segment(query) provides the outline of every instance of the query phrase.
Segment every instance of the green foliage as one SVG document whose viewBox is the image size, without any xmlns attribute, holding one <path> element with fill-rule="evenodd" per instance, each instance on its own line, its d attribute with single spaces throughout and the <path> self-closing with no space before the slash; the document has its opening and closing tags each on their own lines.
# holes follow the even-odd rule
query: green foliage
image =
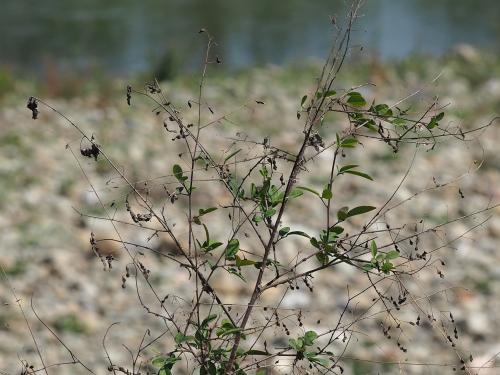
<svg viewBox="0 0 500 375">
<path fill-rule="evenodd" d="M 376 209 L 376 207 L 370 206 L 359 206 L 352 209 L 350 209 L 346 206 L 338 210 L 337 216 L 339 221 L 344 221 L 351 217 L 358 215 L 364 214 Z"/>
<path fill-rule="evenodd" d="M 326 358 L 322 358 L 321 355 L 316 352 L 309 349 L 314 343 L 318 336 L 318 334 L 314 331 L 307 331 L 304 335 L 295 339 L 289 339 L 289 346 L 297 352 L 296 357 L 299 360 L 306 359 L 310 362 L 326 367 L 330 365 L 330 362 Z"/>
<path fill-rule="evenodd" d="M 225 254 L 226 260 L 235 260 L 235 257 L 237 253 L 239 250 L 239 241 L 236 239 L 231 239 L 228 244 L 225 250 Z"/>
<path fill-rule="evenodd" d="M 173 166 L 173 174 L 180 183 L 184 185 L 185 181 L 189 178 L 185 176 L 184 177 L 182 167 L 177 164 Z"/>
<path fill-rule="evenodd" d="M 373 178 L 369 175 L 365 173 L 355 170 L 353 169 L 359 166 L 357 165 L 347 165 L 342 167 L 341 167 L 338 172 L 337 175 L 348 174 L 350 174 L 365 178 L 373 181 Z"/>
<path fill-rule="evenodd" d="M 371 252 L 371 258 L 370 263 L 368 263 L 363 267 L 366 271 L 370 271 L 376 269 L 384 273 L 384 274 L 388 274 L 395 269 L 395 265 L 390 261 L 400 257 L 400 253 L 394 250 L 386 253 L 382 253 L 378 251 L 377 245 L 375 241 L 372 241 L 370 246 Z"/>
<path fill-rule="evenodd" d="M 181 359 L 173 355 L 169 355 L 171 356 L 159 356 L 155 358 L 152 360 L 152 364 L 158 371 L 157 375 L 171 375 L 172 373 L 171 371 L 176 362 L 177 362 Z"/>
<path fill-rule="evenodd" d="M 348 93 L 347 94 L 348 97 L 347 102 L 348 104 L 355 107 L 362 107 L 366 105 L 366 101 L 360 93 L 355 91 L 353 91 Z"/>
</svg>

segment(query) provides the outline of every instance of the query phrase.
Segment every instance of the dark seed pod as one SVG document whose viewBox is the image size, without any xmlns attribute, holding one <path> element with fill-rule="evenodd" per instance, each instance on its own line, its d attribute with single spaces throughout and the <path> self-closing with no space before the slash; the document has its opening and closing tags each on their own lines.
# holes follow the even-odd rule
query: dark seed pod
<svg viewBox="0 0 500 375">
<path fill-rule="evenodd" d="M 38 106 L 37 101 L 34 97 L 30 97 L 28 100 L 27 104 L 27 108 L 32 111 L 32 119 L 37 119 L 38 117 L 39 112 L 37 108 Z"/>
</svg>

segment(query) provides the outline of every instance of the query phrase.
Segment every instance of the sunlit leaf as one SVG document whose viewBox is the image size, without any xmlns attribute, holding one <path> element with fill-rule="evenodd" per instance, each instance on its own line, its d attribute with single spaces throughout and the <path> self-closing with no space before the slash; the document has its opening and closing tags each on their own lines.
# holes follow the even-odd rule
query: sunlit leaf
<svg viewBox="0 0 500 375">
<path fill-rule="evenodd" d="M 346 217 L 347 218 L 358 215 L 366 213 L 371 211 L 375 209 L 377 207 L 369 206 L 359 206 L 352 209 L 347 212 Z"/>
<path fill-rule="evenodd" d="M 184 182 L 183 171 L 180 165 L 176 164 L 173 167 L 173 173 L 176 178 L 179 182 Z"/>
<path fill-rule="evenodd" d="M 290 227 L 284 227 L 279 230 L 279 234 L 280 236 L 284 236 L 290 232 Z"/>
<path fill-rule="evenodd" d="M 211 208 L 203 209 L 199 209 L 199 213 L 198 216 L 202 216 L 214 211 L 218 209 L 215 207 L 209 207 Z"/>
<path fill-rule="evenodd" d="M 234 260 L 235 258 L 236 253 L 239 251 L 239 240 L 234 238 L 230 240 L 225 250 L 225 253 L 226 259 L 230 260 Z"/>
<path fill-rule="evenodd" d="M 246 259 L 242 259 L 236 255 L 235 257 L 236 259 L 236 266 L 238 267 L 242 267 L 247 266 L 254 265 L 257 263 L 254 261 Z"/>
<path fill-rule="evenodd" d="M 340 168 L 338 173 L 343 173 L 351 169 L 353 169 L 359 166 L 357 165 L 354 164 L 350 165 L 346 165 Z"/>
<path fill-rule="evenodd" d="M 372 239 L 371 244 L 371 254 L 374 259 L 377 256 L 378 250 L 375 240 L 374 242 Z"/>
<path fill-rule="evenodd" d="M 326 188 L 322 191 L 322 196 L 320 196 L 324 199 L 328 199 L 327 200 L 331 199 L 333 195 L 331 191 L 328 187 L 324 187 Z"/>
<path fill-rule="evenodd" d="M 296 189 L 303 190 L 314 194 L 319 197 L 320 195 L 319 193 L 312 189 L 307 187 L 302 186 L 298 186 L 297 188 L 296 186 Z"/>
<path fill-rule="evenodd" d="M 339 221 L 343 221 L 346 220 L 347 216 L 348 208 L 346 205 L 338 210 L 337 215 Z"/>
<path fill-rule="evenodd" d="M 366 101 L 363 97 L 359 92 L 353 91 L 354 92 L 350 92 L 347 94 L 348 98 L 347 103 L 353 106 L 360 107 L 366 105 Z"/>
<path fill-rule="evenodd" d="M 313 331 L 307 331 L 304 336 L 304 342 L 306 346 L 310 346 L 313 345 L 314 340 L 318 337 L 317 333 Z"/>
<path fill-rule="evenodd" d="M 357 139 L 353 138 L 349 138 L 342 140 L 342 142 L 340 143 L 340 147 L 347 148 L 354 148 L 358 143 Z"/>
<path fill-rule="evenodd" d="M 373 178 L 369 175 L 365 173 L 358 171 L 350 170 L 349 170 L 342 172 L 345 173 L 350 174 L 365 178 L 373 181 Z"/>
<path fill-rule="evenodd" d="M 385 257 L 386 260 L 390 260 L 398 258 L 400 255 L 401 254 L 397 251 L 393 250 L 393 251 L 388 252 Z"/>
</svg>

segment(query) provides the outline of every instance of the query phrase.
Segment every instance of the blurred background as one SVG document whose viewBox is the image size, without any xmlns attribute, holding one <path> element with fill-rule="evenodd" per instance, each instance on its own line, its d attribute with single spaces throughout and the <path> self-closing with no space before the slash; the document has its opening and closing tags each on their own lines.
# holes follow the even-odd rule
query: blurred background
<svg viewBox="0 0 500 375">
<path fill-rule="evenodd" d="M 49 65 L 66 72 L 83 72 L 94 69 L 118 75 L 128 75 L 153 69 L 166 59 L 179 71 L 191 71 L 199 66 L 200 56 L 199 39 L 194 31 L 204 27 L 216 37 L 226 67 L 232 69 L 265 64 L 281 64 L 325 57 L 333 34 L 328 22 L 328 15 L 342 15 L 346 5 L 344 0 L 320 0 L 309 2 L 290 0 L 286 4 L 261 0 L 251 2 L 216 0 L 208 2 L 201 0 L 148 0 L 140 3 L 132 0 L 108 1 L 89 0 L 84 2 L 65 0 L 49 0 L 42 3 L 29 0 L 21 2 L 4 0 L 0 16 L 1 48 L 0 64 L 20 72 L 41 75 Z M 418 54 L 437 56 L 445 54 L 458 44 L 466 43 L 488 50 L 498 50 L 500 42 L 500 4 L 494 0 L 441 0 L 405 0 L 401 1 L 378 0 L 366 2 L 362 12 L 363 16 L 356 25 L 355 42 L 365 48 L 365 54 L 377 56 L 384 60 L 399 59 Z"/>
<path fill-rule="evenodd" d="M 121 277 L 128 260 L 115 242 L 103 242 L 102 251 L 115 257 L 115 266 L 105 272 L 88 245 L 91 230 L 99 239 L 116 237 L 110 224 L 78 213 L 99 216 L 105 215 L 69 150 L 73 150 L 108 209 L 116 210 L 116 217 L 131 220 L 123 206 L 126 189 L 102 158 L 95 162 L 79 155 L 81 138 L 68 123 L 42 105 L 36 122 L 26 108 L 26 99 L 32 95 L 45 99 L 99 141 L 132 181 L 149 181 L 155 203 L 164 203 L 163 184 L 174 183 L 168 174 L 183 149 L 163 130 L 163 119 L 152 114 L 150 102 L 133 95 L 131 108 L 125 102 L 125 88 L 128 83 L 139 89 L 157 77 L 168 96 L 188 120 L 195 121 L 197 110 L 186 102 L 195 99 L 206 38 L 197 32 L 205 27 L 217 41 L 214 52 L 223 62 L 209 67 L 205 98 L 216 113 L 203 113 L 206 123 L 231 113 L 206 134 L 207 143 L 222 156 L 232 138 L 246 138 L 260 142 L 267 135 L 275 145 L 293 152 L 302 125 L 296 116 L 301 97 L 312 89 L 335 34 L 330 15 L 341 22 L 347 5 L 343 0 L 286 1 L 172 0 L 79 0 L 2 1 L 0 11 L 0 262 L 8 278 L 0 277 L 0 374 L 20 374 L 23 359 L 40 368 L 38 356 L 11 289 L 20 298 L 47 364 L 72 360 L 46 328 L 34 316 L 29 304 L 31 297 L 41 318 L 98 374 L 107 373 L 101 338 L 111 323 L 120 321 L 120 328 L 110 333 L 108 350 L 115 361 L 125 366 L 131 361 L 122 343 L 135 348 L 147 328 L 159 333 L 164 328 L 159 320 L 143 312 L 132 284 L 122 289 Z M 427 107 L 436 95 L 446 107 L 446 123 L 467 130 L 489 124 L 500 111 L 500 2 L 493 0 L 367 0 L 353 31 L 351 50 L 337 89 L 345 89 L 368 82 L 376 85 L 361 89 L 368 101 L 393 103 L 421 88 L 425 91 L 406 102 L 417 112 Z M 439 253 L 446 263 L 444 280 L 431 267 L 411 286 L 413 293 L 433 292 L 428 309 L 450 329 L 449 312 L 453 312 L 461 337 L 455 350 L 432 329 L 415 332 L 408 326 L 403 340 L 411 349 L 407 355 L 398 350 L 395 341 L 385 340 L 377 318 L 364 322 L 344 364 L 345 374 L 452 374 L 457 350 L 466 357 L 473 354 L 473 366 L 499 366 L 500 338 L 500 220 L 498 208 L 485 214 L 489 221 L 466 234 L 475 221 L 456 222 L 443 238 L 460 237 Z M 471 142 L 445 142 L 432 151 L 419 150 L 413 171 L 396 199 L 402 200 L 438 182 L 460 178 L 445 189 L 427 194 L 386 219 L 395 225 L 423 218 L 429 226 L 500 202 L 500 163 L 498 122 Z M 397 158 L 389 148 L 367 142 L 363 153 L 348 156 L 344 164 L 362 164 L 375 179 L 368 189 L 364 181 L 355 180 L 335 195 L 347 200 L 368 197 L 380 205 L 397 184 L 413 156 L 414 148 L 402 149 Z M 346 282 L 356 291 L 367 286 L 358 273 L 342 268 L 315 280 L 315 294 L 304 288 L 288 295 L 282 307 L 302 310 L 312 321 L 335 322 L 342 307 Z M 152 283 L 163 292 L 190 296 L 188 275 L 167 259 L 147 256 L 142 261 L 152 270 Z M 296 229 L 316 231 L 314 218 L 322 216 L 321 208 L 305 203 L 286 218 Z M 174 250 L 166 237 L 152 238 L 125 226 L 119 228 L 127 239 L 169 253 Z M 249 292 L 245 284 L 215 278 L 214 285 L 231 303 L 245 302 Z M 313 166 L 320 172 L 307 178 L 308 187 L 323 186 L 322 173 L 328 173 L 328 157 Z M 368 312 L 373 295 L 363 294 L 352 311 L 353 316 Z M 49 374 L 85 374 L 79 367 L 54 366 Z M 151 355 L 172 350 L 172 340 L 166 339 L 152 349 Z M 269 340 L 272 345 L 286 345 L 286 333 L 277 330 Z M 430 365 L 398 367 L 398 360 Z M 480 375 L 496 375 L 498 368 L 482 369 Z M 202 200 L 220 196 L 220 190 L 211 190 Z M 305 243 L 290 244 L 290 254 L 301 249 Z M 213 229 L 221 238 L 226 235 L 222 226 Z M 415 320 L 417 311 L 406 311 L 409 320 Z M 255 99 L 264 100 L 265 106 L 255 106 Z M 296 321 L 288 325 L 301 332 Z"/>
</svg>

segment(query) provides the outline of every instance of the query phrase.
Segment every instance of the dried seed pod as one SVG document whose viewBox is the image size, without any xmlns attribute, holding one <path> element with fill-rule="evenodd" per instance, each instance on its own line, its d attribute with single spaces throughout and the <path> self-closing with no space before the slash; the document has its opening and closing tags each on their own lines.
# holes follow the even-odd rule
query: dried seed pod
<svg viewBox="0 0 500 375">
<path fill-rule="evenodd" d="M 83 156 L 91 158 L 92 156 L 97 162 L 97 158 L 100 153 L 99 147 L 94 143 L 93 142 L 90 148 L 80 148 L 80 152 Z"/>
<path fill-rule="evenodd" d="M 130 107 L 131 103 L 131 95 L 132 89 L 130 85 L 127 85 L 126 97 L 127 103 Z"/>
<path fill-rule="evenodd" d="M 37 107 L 38 107 L 37 101 L 36 98 L 32 97 L 29 97 L 27 104 L 27 108 L 32 111 L 32 119 L 37 119 L 38 117 L 39 112 Z"/>
</svg>

